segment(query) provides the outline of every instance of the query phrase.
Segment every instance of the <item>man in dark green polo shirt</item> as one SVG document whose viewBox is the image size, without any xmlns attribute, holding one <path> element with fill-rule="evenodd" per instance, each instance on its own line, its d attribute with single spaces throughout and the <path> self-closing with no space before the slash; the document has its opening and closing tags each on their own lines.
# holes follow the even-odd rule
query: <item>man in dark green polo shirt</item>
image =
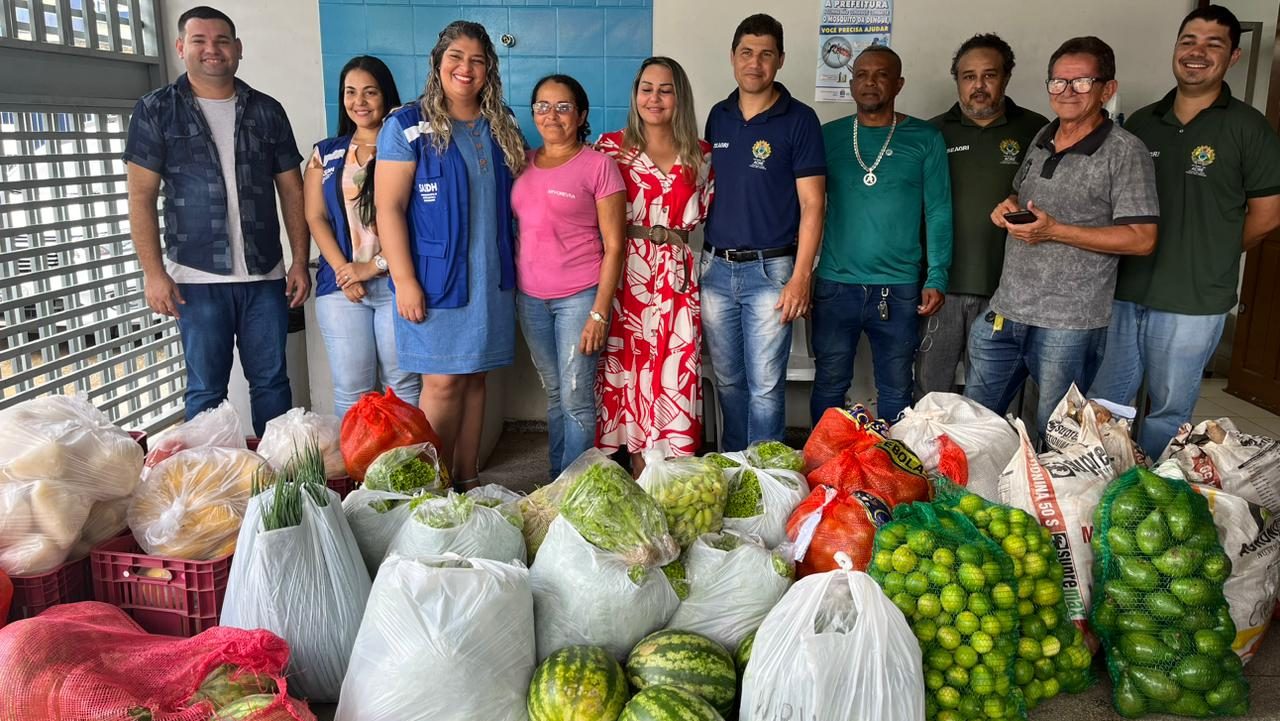
<svg viewBox="0 0 1280 721">
<path fill-rule="evenodd" d="M 1012 181 L 1035 134 L 1049 122 L 1044 116 L 1018 106 L 1004 94 L 1016 61 L 1011 46 L 996 34 L 979 34 L 964 42 L 955 53 L 950 71 L 957 85 L 958 100 L 949 111 L 928 121 L 941 131 L 947 146 L 950 172 L 954 235 L 949 287 L 944 304 L 936 315 L 922 319 L 916 377 L 917 395 L 936 391 L 955 392 L 957 369 L 963 357 L 970 325 L 987 312 L 988 302 L 998 286 L 1003 262 L 1006 232 L 991 223 L 990 210 L 1009 195 Z"/>
<path fill-rule="evenodd" d="M 1241 25 L 1230 11 L 1217 5 L 1192 11 L 1179 29 L 1172 62 L 1177 87 L 1161 100 L 1134 113 L 1125 127 L 1144 141 L 1154 159 L 1161 212 L 1156 249 L 1151 256 L 1126 258 L 1121 262 L 1105 359 L 1089 395 L 1132 404 L 1145 376 L 1151 404 L 1137 439 L 1148 456 L 1158 457 L 1181 424 L 1190 421 L 1204 369 L 1220 339 L 1227 314 L 1237 301 L 1240 255 L 1280 226 L 1280 140 L 1260 112 L 1233 97 L 1222 79 L 1240 57 Z"/>
</svg>

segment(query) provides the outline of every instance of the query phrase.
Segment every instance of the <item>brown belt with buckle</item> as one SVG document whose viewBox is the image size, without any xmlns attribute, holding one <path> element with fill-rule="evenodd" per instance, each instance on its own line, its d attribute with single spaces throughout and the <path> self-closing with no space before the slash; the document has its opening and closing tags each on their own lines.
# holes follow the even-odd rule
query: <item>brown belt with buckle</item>
<svg viewBox="0 0 1280 721">
<path fill-rule="evenodd" d="M 687 248 L 689 232 L 685 230 L 674 229 L 659 225 L 651 226 L 629 225 L 626 229 L 626 234 L 628 238 L 648 240 L 659 245 L 683 246 Z M 676 258 L 675 261 L 682 272 L 677 272 L 677 281 L 675 288 L 680 294 L 688 291 L 691 268 L 685 268 L 686 263 L 692 264 L 692 253 L 684 253 L 682 258 Z"/>
</svg>

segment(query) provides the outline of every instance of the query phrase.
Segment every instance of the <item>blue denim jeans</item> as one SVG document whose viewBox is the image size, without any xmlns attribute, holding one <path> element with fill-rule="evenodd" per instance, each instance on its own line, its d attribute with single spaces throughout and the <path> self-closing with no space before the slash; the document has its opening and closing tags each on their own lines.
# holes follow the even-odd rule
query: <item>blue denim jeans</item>
<svg viewBox="0 0 1280 721">
<path fill-rule="evenodd" d="M 794 256 L 736 262 L 713 256 L 704 249 L 700 263 L 703 336 L 710 356 L 722 415 L 721 451 L 738 451 L 757 441 L 782 439 L 785 428 L 785 395 L 786 367 L 790 352 L 792 327 L 781 322 L 781 311 L 776 308 L 783 286 L 790 280 L 794 267 Z"/>
<path fill-rule="evenodd" d="M 1138 440 L 1145 453 L 1153 459 L 1158 458 L 1181 424 L 1190 421 L 1199 393 L 1204 370 L 1222 335 L 1227 314 L 1205 315 L 1184 315 L 1155 310 L 1132 302 L 1115 301 L 1103 362 L 1089 395 L 1132 406 L 1145 376 L 1150 410 L 1143 420 Z"/>
<path fill-rule="evenodd" d="M 288 411 L 291 406 L 291 390 L 287 373 L 285 352 L 288 329 L 288 305 L 285 293 L 285 280 L 230 283 L 179 283 L 178 287 L 185 304 L 179 306 L 178 324 L 187 368 L 187 389 L 185 395 L 185 416 L 188 421 L 202 411 L 217 406 L 227 397 L 234 350 L 238 350 L 240 362 L 250 389 L 252 423 L 255 434 L 261 436 L 268 421 Z"/>
<path fill-rule="evenodd" d="M 365 282 L 366 297 L 354 304 L 340 290 L 317 297 L 315 308 L 320 331 L 326 347 L 333 385 L 335 413 L 341 418 L 363 394 L 379 389 L 379 383 L 394 390 L 395 394 L 407 403 L 416 406 L 421 392 L 421 378 L 419 374 L 401 370 L 398 364 L 394 331 L 394 321 L 397 311 L 388 278 L 380 277 Z"/>
<path fill-rule="evenodd" d="M 812 342 L 815 358 L 815 378 L 810 400 L 810 414 L 815 425 L 829 407 L 844 407 L 852 379 L 855 354 L 860 336 L 866 332 L 871 347 L 877 398 L 877 416 L 893 421 L 903 409 L 911 405 L 913 388 L 913 363 L 918 341 L 919 317 L 916 312 L 922 296 L 919 284 L 885 285 L 850 284 L 818 278 L 814 285 L 812 319 Z M 879 307 L 882 299 L 887 305 L 888 317 L 882 321 Z"/>
<path fill-rule="evenodd" d="M 579 349 L 583 329 L 587 321 L 598 289 L 593 287 L 566 298 L 543 300 L 517 291 L 517 312 L 521 328 L 548 399 L 548 421 L 550 477 L 554 478 L 580 455 L 594 445 L 596 422 L 595 384 L 599 354 L 583 355 Z"/>
<path fill-rule="evenodd" d="M 1039 393 L 1036 423 L 1042 437 L 1051 412 L 1075 383 L 1082 393 L 1087 392 L 1098 368 L 1106 341 L 1106 328 L 1082 330 L 1045 328 L 1023 324 L 1004 318 L 1000 330 L 995 330 L 996 314 L 989 311 L 986 315 L 975 320 L 970 330 L 968 342 L 969 367 L 966 380 L 965 395 L 997 413 L 1004 414 L 1028 377 L 1036 383 Z"/>
</svg>

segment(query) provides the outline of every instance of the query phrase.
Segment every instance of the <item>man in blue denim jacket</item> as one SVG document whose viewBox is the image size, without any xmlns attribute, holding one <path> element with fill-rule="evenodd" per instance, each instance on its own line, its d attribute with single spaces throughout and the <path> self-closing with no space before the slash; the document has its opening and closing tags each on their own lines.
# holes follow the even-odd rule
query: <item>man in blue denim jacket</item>
<svg viewBox="0 0 1280 721">
<path fill-rule="evenodd" d="M 310 293 L 309 240 L 303 212 L 299 153 L 283 106 L 234 77 L 243 51 L 232 20 L 216 9 L 200 6 L 181 14 L 176 48 L 188 71 L 175 82 L 139 99 L 131 117 L 125 153 L 133 242 L 144 272 L 146 297 L 151 309 L 178 320 L 187 368 L 186 419 L 225 400 L 235 346 L 239 348 L 241 364 L 250 387 L 253 427 L 261 435 L 267 421 L 290 409 L 291 395 L 285 360 L 288 308 L 301 306 Z M 285 273 L 275 198 L 278 192 L 293 260 Z M 164 251 L 162 256 L 156 200 L 164 188 Z"/>
</svg>

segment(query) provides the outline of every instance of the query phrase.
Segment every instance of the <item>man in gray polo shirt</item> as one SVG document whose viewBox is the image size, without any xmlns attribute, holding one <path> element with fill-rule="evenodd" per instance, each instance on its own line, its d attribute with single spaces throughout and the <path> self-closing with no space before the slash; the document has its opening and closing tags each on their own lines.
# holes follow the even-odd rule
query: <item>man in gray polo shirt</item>
<svg viewBox="0 0 1280 721">
<path fill-rule="evenodd" d="M 1159 212 L 1153 164 L 1142 142 L 1107 118 L 1101 107 L 1116 93 L 1114 52 L 1104 41 L 1092 36 L 1069 39 L 1051 56 L 1046 87 L 1057 118 L 1037 136 L 1013 182 L 1013 193 L 992 211 L 992 222 L 1008 231 L 1001 280 L 986 315 L 973 323 L 968 340 L 969 366 L 965 394 L 1002 415 L 1028 376 L 1034 380 L 1040 392 L 1036 423 L 1042 433 L 1049 414 L 1073 383 L 1087 390 L 1100 362 L 1105 342 L 1120 255 L 1147 255 L 1154 250 Z M 1009 216 L 1025 209 L 1026 217 Z"/>
</svg>

